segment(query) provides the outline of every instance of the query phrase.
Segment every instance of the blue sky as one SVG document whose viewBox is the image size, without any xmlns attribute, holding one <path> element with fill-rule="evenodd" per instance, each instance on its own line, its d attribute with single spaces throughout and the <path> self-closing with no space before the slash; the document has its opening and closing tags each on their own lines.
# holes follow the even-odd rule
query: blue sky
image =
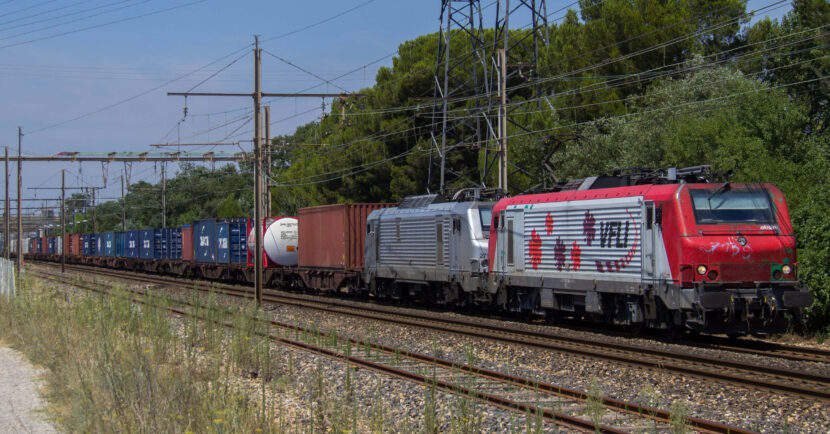
<svg viewBox="0 0 830 434">
<path fill-rule="evenodd" d="M 179 128 L 174 127 L 182 116 L 183 98 L 166 96 L 167 91 L 186 91 L 241 54 L 229 58 L 197 74 L 100 113 L 52 128 L 48 127 L 137 95 L 250 44 L 257 33 L 264 40 L 308 26 L 352 8 L 356 9 L 321 25 L 263 43 L 263 48 L 327 79 L 393 53 L 401 42 L 437 30 L 440 1 L 362 0 L 277 1 L 165 0 L 0 0 L 0 146 L 8 145 L 12 154 L 17 152 L 17 125 L 23 126 L 24 155 L 44 155 L 64 151 L 98 152 L 150 150 L 149 143 L 220 140 L 241 124 L 237 122 L 227 127 L 215 127 L 240 115 L 251 106 L 249 98 L 188 97 L 188 117 Z M 69 185 L 102 185 L 101 163 L 83 164 L 80 182 L 78 165 L 27 163 L 24 167 L 24 187 L 59 187 L 61 167 L 73 174 L 66 179 Z M 263 55 L 263 91 L 297 93 L 321 82 L 267 55 Z M 271 126 L 272 135 L 292 132 L 295 127 L 320 117 L 320 99 L 272 101 L 272 121 L 286 119 Z M 201 91 L 251 92 L 252 55 L 246 56 L 197 89 Z M 378 66 L 391 65 L 391 57 L 336 81 L 337 85 L 352 91 L 371 85 Z M 119 194 L 118 178 L 124 165 L 113 163 L 108 168 L 110 188 L 100 195 L 109 198 Z M 133 180 L 158 180 L 158 168 L 149 163 L 133 166 Z M 6 46 L 123 19 L 127 21 L 15 46 Z M 25 191 L 24 198 L 58 197 L 59 191 Z M 340 92 L 338 88 L 323 83 L 313 92 Z M 250 139 L 250 126 L 244 126 L 235 140 Z M 748 11 L 771 2 L 754 0 L 748 2 Z M 548 2 L 549 12 L 571 2 Z M 769 13 L 779 18 L 790 6 Z M 156 14 L 152 13 L 180 5 L 184 7 Z"/>
</svg>

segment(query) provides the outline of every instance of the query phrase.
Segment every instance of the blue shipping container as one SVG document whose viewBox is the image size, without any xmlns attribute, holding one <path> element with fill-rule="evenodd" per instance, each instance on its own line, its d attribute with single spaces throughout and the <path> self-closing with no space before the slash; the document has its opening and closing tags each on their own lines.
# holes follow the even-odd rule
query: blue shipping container
<svg viewBox="0 0 830 434">
<path fill-rule="evenodd" d="M 56 237 L 50 237 L 46 240 L 48 240 L 48 253 L 53 255 L 56 254 Z"/>
<path fill-rule="evenodd" d="M 140 231 L 140 244 L 139 257 L 142 259 L 154 259 L 154 229 L 144 229 Z"/>
<path fill-rule="evenodd" d="M 125 237 L 125 250 L 124 257 L 135 259 L 139 258 L 140 244 L 140 232 L 137 230 L 132 230 L 124 233 Z"/>
<path fill-rule="evenodd" d="M 114 256 L 114 232 L 107 232 L 102 235 L 103 243 L 102 256 L 110 257 Z"/>
<path fill-rule="evenodd" d="M 165 249 L 165 259 L 175 259 L 173 260 L 181 259 L 182 239 L 182 233 L 181 228 L 168 228 L 164 230 L 164 236 L 166 244 Z"/>
<path fill-rule="evenodd" d="M 216 262 L 217 253 L 216 246 L 216 222 L 212 219 L 200 220 L 193 223 L 193 236 L 194 262 L 211 263 Z"/>
<path fill-rule="evenodd" d="M 102 232 L 97 234 L 92 234 L 95 241 L 93 256 L 99 256 L 97 257 L 103 256 L 104 248 L 104 238 Z"/>
<path fill-rule="evenodd" d="M 153 245 L 154 250 L 153 254 L 155 259 L 165 259 L 166 241 L 164 235 L 164 229 L 159 228 L 153 230 Z"/>
<path fill-rule="evenodd" d="M 225 219 L 217 223 L 217 262 L 224 263 L 247 263 L 247 225 L 245 221 L 241 219 Z"/>
<path fill-rule="evenodd" d="M 125 232 L 114 232 L 114 257 L 125 257 Z"/>
<path fill-rule="evenodd" d="M 42 245 L 42 237 L 38 237 L 37 239 L 36 237 L 35 248 L 35 253 L 41 253 L 43 252 Z"/>
</svg>

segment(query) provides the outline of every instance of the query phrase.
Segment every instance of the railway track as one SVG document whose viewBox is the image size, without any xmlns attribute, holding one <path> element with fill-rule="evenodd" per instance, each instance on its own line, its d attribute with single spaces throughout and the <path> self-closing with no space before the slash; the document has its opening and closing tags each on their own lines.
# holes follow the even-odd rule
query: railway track
<svg viewBox="0 0 830 434">
<path fill-rule="evenodd" d="M 302 327 L 271 320 L 255 319 L 266 322 L 269 327 L 268 338 L 278 343 L 415 383 L 437 390 L 473 398 L 483 403 L 524 414 L 532 414 L 566 428 L 584 432 L 601 432 L 614 433 L 646 430 L 660 432 L 670 431 L 676 422 L 669 412 L 619 400 L 597 396 L 547 383 L 434 357 L 355 339 L 348 339 Z M 686 418 L 682 421 L 692 431 L 708 433 L 746 433 L 751 431 L 697 418 Z M 40 277 L 89 291 L 111 294 L 109 290 L 101 289 L 98 283 L 81 283 L 68 276 L 41 270 L 33 270 Z M 604 410 L 599 418 L 595 416 L 590 421 L 576 415 L 589 413 L 591 405 L 601 405 Z M 170 307 L 171 312 L 180 315 L 199 315 L 186 309 L 194 307 L 185 301 L 177 301 L 186 308 Z M 142 299 L 133 298 L 133 302 L 148 303 L 148 299 L 143 291 L 126 290 Z M 355 355 L 363 347 L 365 358 Z M 232 327 L 232 323 L 223 322 L 224 327 Z M 318 344 L 326 341 L 324 347 Z"/>
<path fill-rule="evenodd" d="M 548 332 L 538 332 L 521 329 L 507 325 L 492 325 L 473 320 L 440 317 L 424 312 L 419 313 L 405 312 L 399 309 L 368 303 L 356 303 L 339 300 L 273 291 L 266 291 L 263 297 L 264 301 L 300 307 L 452 333 L 578 355 L 595 359 L 615 362 L 635 367 L 651 369 L 725 383 L 825 402 L 830 401 L 830 377 L 809 372 L 694 354 L 687 351 L 661 349 L 623 343 L 612 343 Z M 164 286 L 200 283 L 181 279 L 88 267 L 71 268 L 114 278 L 125 278 Z M 201 286 L 230 295 L 251 297 L 251 288 L 232 285 L 211 283 Z"/>
</svg>

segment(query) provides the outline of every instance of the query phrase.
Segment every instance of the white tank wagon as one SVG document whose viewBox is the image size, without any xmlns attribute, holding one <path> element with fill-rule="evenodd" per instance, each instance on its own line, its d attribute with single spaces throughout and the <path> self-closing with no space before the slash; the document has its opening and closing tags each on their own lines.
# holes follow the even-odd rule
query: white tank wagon
<svg viewBox="0 0 830 434">
<path fill-rule="evenodd" d="M 263 234 L 263 249 L 268 258 L 274 265 L 287 266 L 296 266 L 298 262 L 298 220 L 293 217 L 281 217 L 275 219 L 269 223 L 270 218 L 266 219 L 267 227 Z M 248 235 L 247 242 L 249 251 L 255 251 L 255 231 L 251 230 Z"/>
<path fill-rule="evenodd" d="M 373 293 L 394 298 L 419 297 L 429 302 L 444 303 L 462 302 L 473 299 L 486 286 L 488 237 L 492 208 L 495 202 L 485 201 L 444 202 L 439 195 L 409 196 L 397 207 L 372 211 L 367 220 L 365 280 Z"/>
</svg>

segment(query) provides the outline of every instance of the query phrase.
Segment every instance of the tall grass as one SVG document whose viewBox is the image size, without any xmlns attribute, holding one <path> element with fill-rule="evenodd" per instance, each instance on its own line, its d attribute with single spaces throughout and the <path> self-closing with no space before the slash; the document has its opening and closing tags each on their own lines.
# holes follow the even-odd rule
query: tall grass
<svg viewBox="0 0 830 434">
<path fill-rule="evenodd" d="M 108 295 L 84 292 L 68 295 L 39 279 L 23 279 L 20 295 L 10 301 L 0 298 L 0 338 L 11 343 L 46 371 L 48 413 L 65 431 L 76 432 L 415 432 L 470 432 L 482 429 L 483 411 L 472 396 L 458 396 L 446 402 L 442 412 L 434 387 L 429 388 L 422 411 L 404 418 L 393 418 L 381 379 L 359 393 L 357 385 L 368 386 L 365 377 L 358 381 L 351 367 L 344 369 L 342 377 L 328 376 L 319 361 L 315 368 L 300 365 L 295 353 L 269 341 L 267 322 L 253 320 L 257 313 L 254 305 L 245 305 L 229 316 L 214 295 L 189 295 L 187 309 L 194 316 L 174 317 L 169 308 L 180 303 L 158 296 L 146 297 L 143 304 L 135 302 L 136 295 L 115 289 Z M 318 331 L 303 332 L 302 339 L 350 354 L 352 343 Z M 377 350 L 368 344 L 363 350 L 377 358 Z M 289 338 L 298 333 L 292 329 L 283 333 Z"/>
<path fill-rule="evenodd" d="M 169 311 L 170 300 L 153 299 L 157 306 L 133 304 L 126 295 L 68 297 L 45 286 L 38 280 L 24 279 L 20 296 L 10 301 L 0 299 L 0 336 L 11 342 L 34 362 L 46 368 L 47 395 L 51 417 L 68 431 L 97 432 L 122 431 L 176 432 L 229 431 L 276 431 L 271 421 L 261 417 L 264 401 L 256 402 L 244 388 L 235 385 L 222 369 L 224 357 L 222 351 L 208 351 L 205 346 L 220 347 L 211 343 L 211 334 L 205 332 L 206 321 L 199 324 L 185 320 L 180 333 L 178 322 L 171 321 Z"/>
</svg>

